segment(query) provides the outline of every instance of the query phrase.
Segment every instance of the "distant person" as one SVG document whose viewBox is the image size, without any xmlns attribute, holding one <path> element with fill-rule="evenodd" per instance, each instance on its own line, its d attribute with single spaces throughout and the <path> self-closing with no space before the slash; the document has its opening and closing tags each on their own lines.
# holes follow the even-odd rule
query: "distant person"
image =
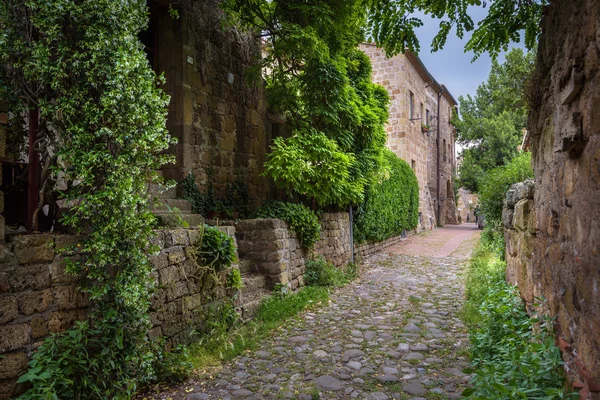
<svg viewBox="0 0 600 400">
<path fill-rule="evenodd" d="M 478 223 L 479 215 L 479 207 L 477 207 L 479 206 L 475 207 L 474 211 L 475 221 L 476 225 Z"/>
</svg>

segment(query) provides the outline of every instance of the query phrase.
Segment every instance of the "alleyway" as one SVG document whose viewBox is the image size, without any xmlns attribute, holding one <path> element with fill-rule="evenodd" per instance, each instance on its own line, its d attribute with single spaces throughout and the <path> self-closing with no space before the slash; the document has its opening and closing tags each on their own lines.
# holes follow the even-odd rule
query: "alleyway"
<svg viewBox="0 0 600 400">
<path fill-rule="evenodd" d="M 480 233 L 474 224 L 465 224 L 413 236 L 386 252 L 373 255 L 366 260 L 367 270 L 358 281 L 335 292 L 328 306 L 293 318 L 257 351 L 235 360 L 212 376 L 187 382 L 172 392 L 159 395 L 161 399 L 349 399 L 435 399 L 458 398 L 468 379 L 461 371 L 466 365 L 466 347 L 468 339 L 459 316 L 463 293 L 463 270 L 465 262 Z"/>
</svg>

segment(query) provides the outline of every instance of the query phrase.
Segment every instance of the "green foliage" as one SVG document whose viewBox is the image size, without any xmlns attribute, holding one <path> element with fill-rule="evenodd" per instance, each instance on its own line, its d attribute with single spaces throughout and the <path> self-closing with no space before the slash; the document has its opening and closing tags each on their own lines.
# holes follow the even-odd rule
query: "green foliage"
<svg viewBox="0 0 600 400">
<path fill-rule="evenodd" d="M 255 218 L 276 218 L 286 221 L 291 229 L 295 232 L 303 248 L 307 250 L 311 250 L 316 242 L 320 239 L 320 224 L 317 215 L 307 207 L 301 204 L 288 203 L 276 201 L 268 203 L 259 209 L 254 215 Z"/>
<path fill-rule="evenodd" d="M 129 398 L 136 388 L 136 383 L 153 377 L 153 352 L 146 336 L 150 324 L 148 312 L 153 281 L 147 253 L 155 250 L 150 244 L 154 219 L 150 211 L 151 200 L 147 193 L 148 181 L 159 181 L 152 172 L 173 159 L 163 153 L 172 142 L 165 127 L 168 97 L 158 86 L 163 80 L 156 77 L 149 65 L 142 45 L 136 37 L 148 24 L 148 10 L 145 0 L 118 2 L 107 0 L 85 1 L 57 0 L 35 1 L 6 0 L 0 4 L 0 97 L 11 99 L 10 109 L 16 114 L 39 108 L 41 144 L 51 145 L 52 155 L 45 151 L 46 171 L 68 183 L 61 196 L 72 206 L 61 222 L 84 236 L 79 248 L 80 258 L 71 260 L 66 267 L 66 273 L 85 275 L 87 284 L 83 289 L 93 302 L 91 317 L 93 330 L 79 327 L 46 341 L 38 350 L 39 356 L 30 367 L 41 374 L 22 378 L 33 385 L 23 398 L 53 397 L 69 398 Z M 85 374 L 80 365 L 60 363 L 61 356 L 86 362 Z M 72 350 L 61 344 L 65 341 L 73 342 Z"/>
<path fill-rule="evenodd" d="M 401 53 L 407 48 L 415 52 L 419 52 L 420 44 L 414 30 L 424 24 L 416 15 L 420 12 L 439 20 L 439 30 L 432 42 L 433 52 L 443 48 L 453 27 L 457 36 L 462 39 L 466 32 L 474 31 L 465 46 L 465 51 L 473 51 L 476 58 L 486 51 L 494 58 L 502 51 L 507 51 L 510 42 L 521 42 L 521 32 L 524 32 L 524 44 L 529 49 L 535 48 L 540 32 L 540 23 L 543 7 L 548 4 L 548 0 L 536 0 L 525 2 L 514 0 L 493 0 L 486 2 L 475 0 L 442 0 L 424 1 L 402 0 L 363 0 L 363 4 L 369 11 L 367 36 L 390 55 Z M 469 10 L 475 7 L 485 7 L 489 5 L 489 11 L 485 18 L 476 25 L 469 15 Z"/>
<path fill-rule="evenodd" d="M 472 387 L 462 392 L 465 397 L 476 399 L 544 399 L 575 398 L 572 394 L 566 393 L 561 386 L 564 379 L 560 352 L 554 341 L 551 321 L 535 315 L 531 317 L 526 313 L 525 308 L 516 288 L 507 284 L 504 277 L 506 264 L 496 251 L 495 237 L 491 240 L 489 236 L 480 242 L 469 264 L 466 283 L 466 299 L 463 315 L 469 327 L 471 344 L 471 367 L 465 372 L 474 373 L 471 383 Z"/>
<path fill-rule="evenodd" d="M 386 137 L 384 125 L 388 117 L 388 96 L 386 90 L 371 82 L 371 66 L 369 58 L 357 48 L 362 39 L 362 32 L 366 16 L 366 8 L 358 1 L 319 1 L 310 3 L 300 0 L 273 1 L 227 0 L 224 5 L 237 23 L 264 33 L 265 52 L 259 69 L 263 74 L 271 110 L 285 116 L 294 134 L 288 138 L 278 138 L 275 142 L 266 164 L 266 174 L 275 180 L 278 185 L 288 191 L 297 193 L 324 206 L 334 205 L 341 207 L 361 200 L 364 187 L 380 168 L 381 152 L 385 145 Z"/>
<path fill-rule="evenodd" d="M 459 142 L 466 147 L 462 153 L 463 160 L 461 164 L 460 177 L 461 186 L 473 192 L 478 192 L 482 176 L 490 169 L 504 165 L 517 155 L 518 147 L 521 143 L 527 116 L 527 110 L 525 98 L 525 87 L 532 72 L 535 60 L 535 52 L 526 53 L 517 48 L 508 53 L 504 64 L 499 64 L 496 60 L 492 61 L 492 68 L 487 81 L 478 87 L 476 95 L 459 98 L 462 119 L 454 118 L 453 122 L 457 129 Z"/>
<path fill-rule="evenodd" d="M 321 256 L 307 262 L 304 278 L 307 286 L 334 287 L 341 287 L 353 280 L 358 276 L 358 267 L 356 264 L 350 263 L 344 268 L 335 267 L 332 263 L 327 261 Z"/>
<path fill-rule="evenodd" d="M 227 277 L 227 287 L 232 289 L 241 290 L 244 286 L 242 280 L 241 274 L 239 270 L 240 269 L 231 269 Z"/>
<path fill-rule="evenodd" d="M 206 267 L 216 273 L 223 271 L 230 267 L 233 262 L 237 261 L 236 250 L 232 237 L 220 231 L 218 228 L 205 225 L 203 230 L 195 246 L 195 251 L 198 263 L 203 267 Z"/>
<path fill-rule="evenodd" d="M 191 173 L 181 182 L 183 187 L 183 198 L 191 202 L 193 213 L 200 214 L 206 216 L 210 212 L 217 212 L 224 213 L 228 218 L 232 218 L 236 212 L 241 216 L 248 216 L 248 208 L 249 200 L 248 187 L 244 179 L 238 176 L 234 182 L 227 182 L 225 197 L 221 199 L 217 198 L 215 194 L 212 181 L 213 175 L 210 169 L 207 169 L 208 182 L 205 194 L 199 189 L 195 181 L 195 176 Z"/>
<path fill-rule="evenodd" d="M 373 181 L 367 188 L 364 202 L 359 205 L 354 221 L 354 240 L 359 243 L 367 241 L 374 242 L 381 241 L 393 236 L 401 234 L 404 229 L 408 230 L 413 229 L 418 225 L 419 190 L 418 183 L 414 172 L 406 163 L 389 150 L 385 150 L 384 157 L 388 172 L 378 181 Z"/>
<path fill-rule="evenodd" d="M 264 339 L 272 335 L 273 330 L 278 328 L 288 319 L 307 309 L 318 307 L 327 303 L 329 296 L 329 288 L 317 287 L 304 287 L 296 292 L 285 295 L 277 294 L 267 297 L 261 304 L 253 321 L 243 325 L 235 323 L 231 324 L 231 307 L 224 311 L 210 314 L 207 319 L 210 328 L 207 332 L 200 335 L 198 342 L 192 345 L 184 352 L 169 362 L 173 365 L 172 372 L 180 380 L 183 376 L 176 375 L 178 371 L 190 374 L 193 370 L 233 359 L 249 350 L 256 349 Z M 188 363 L 193 365 L 185 370 L 179 367 Z"/>
<path fill-rule="evenodd" d="M 482 211 L 486 219 L 486 224 L 500 224 L 502 217 L 502 209 L 506 191 L 514 184 L 533 177 L 533 172 L 531 164 L 531 153 L 521 153 L 504 166 L 496 168 L 488 172 L 482 180 L 482 184 L 480 188 L 478 200 Z"/>
</svg>

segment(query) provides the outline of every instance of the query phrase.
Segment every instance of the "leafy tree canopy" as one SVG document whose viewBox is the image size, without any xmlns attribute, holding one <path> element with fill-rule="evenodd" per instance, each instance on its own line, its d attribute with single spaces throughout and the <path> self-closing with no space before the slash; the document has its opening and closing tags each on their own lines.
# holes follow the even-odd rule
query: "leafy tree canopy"
<svg viewBox="0 0 600 400">
<path fill-rule="evenodd" d="M 414 15 L 418 11 L 439 20 L 439 33 L 433 38 L 432 47 L 434 51 L 441 49 L 445 44 L 449 33 L 454 27 L 457 37 L 462 38 L 466 32 L 474 31 L 464 50 L 473 51 L 476 58 L 487 52 L 494 58 L 502 51 L 507 51 L 510 42 L 520 42 L 523 31 L 525 46 L 529 49 L 533 49 L 537 43 L 540 32 L 539 23 L 544 5 L 548 4 L 548 0 L 491 0 L 487 1 L 477 0 L 364 0 L 363 5 L 369 9 L 367 29 L 368 37 L 386 50 L 389 55 L 401 53 L 407 48 L 415 52 L 419 51 L 420 45 L 414 29 L 423 25 L 422 20 Z M 475 23 L 469 15 L 469 7 L 490 7 L 487 16 L 475 26 Z"/>
<path fill-rule="evenodd" d="M 507 54 L 505 62 L 501 64 L 493 59 L 492 68 L 488 80 L 479 86 L 475 96 L 459 97 L 460 108 L 462 119 L 455 118 L 453 122 L 457 129 L 459 142 L 467 148 L 462 152 L 463 160 L 460 173 L 460 185 L 471 191 L 477 192 L 479 188 L 479 182 L 484 173 L 493 168 L 506 164 L 517 154 L 518 147 L 522 139 L 522 130 L 526 125 L 527 109 L 524 93 L 528 78 L 533 70 L 535 55 L 532 51 L 527 53 L 518 48 L 512 50 Z"/>
</svg>

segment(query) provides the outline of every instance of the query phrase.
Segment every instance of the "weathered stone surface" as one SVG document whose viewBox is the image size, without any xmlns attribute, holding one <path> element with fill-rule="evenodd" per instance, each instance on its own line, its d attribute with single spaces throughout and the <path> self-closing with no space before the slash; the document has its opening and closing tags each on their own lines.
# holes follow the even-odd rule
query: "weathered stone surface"
<svg viewBox="0 0 600 400">
<path fill-rule="evenodd" d="M 5 353 L 5 352 L 22 348 L 27 344 L 29 344 L 30 338 L 30 329 L 29 325 L 25 324 L 15 324 L 13 325 L 8 325 L 0 326 L 0 354 Z"/>
<path fill-rule="evenodd" d="M 27 369 L 28 359 L 27 355 L 23 352 L 15 352 L 13 353 L 3 354 L 0 358 L 0 380 L 5 379 L 15 378 L 19 376 Z"/>
<path fill-rule="evenodd" d="M 332 391 L 336 391 L 340 390 L 344 388 L 344 383 L 337 379 L 329 375 L 325 375 L 315 379 L 314 382 L 317 386 L 323 389 Z"/>
<path fill-rule="evenodd" d="M 42 291 L 26 292 L 18 295 L 19 310 L 22 314 L 27 316 L 31 315 L 35 313 L 39 313 L 43 312 L 47 310 L 53 299 L 52 291 L 49 289 L 47 289 Z"/>
<path fill-rule="evenodd" d="M 48 234 L 38 234 L 34 235 L 20 235 L 12 237 L 12 241 L 14 244 L 14 252 L 20 264 L 27 264 L 53 261 L 55 255 L 54 252 L 54 239 L 52 235 Z"/>
<path fill-rule="evenodd" d="M 50 268 L 48 264 L 33 264 L 29 265 L 22 265 L 16 268 L 14 271 L 9 277 L 10 284 L 13 291 L 16 292 L 29 289 L 36 290 L 45 289 L 50 286 Z"/>
<path fill-rule="evenodd" d="M 527 231 L 529 227 L 528 224 L 530 220 L 530 214 L 532 210 L 533 206 L 533 201 L 528 199 L 519 200 L 515 206 L 514 211 L 513 223 L 515 228 L 521 231 Z"/>
<path fill-rule="evenodd" d="M 13 320 L 18 316 L 18 305 L 16 297 L 11 295 L 0 295 L 0 324 L 4 324 Z"/>
</svg>

